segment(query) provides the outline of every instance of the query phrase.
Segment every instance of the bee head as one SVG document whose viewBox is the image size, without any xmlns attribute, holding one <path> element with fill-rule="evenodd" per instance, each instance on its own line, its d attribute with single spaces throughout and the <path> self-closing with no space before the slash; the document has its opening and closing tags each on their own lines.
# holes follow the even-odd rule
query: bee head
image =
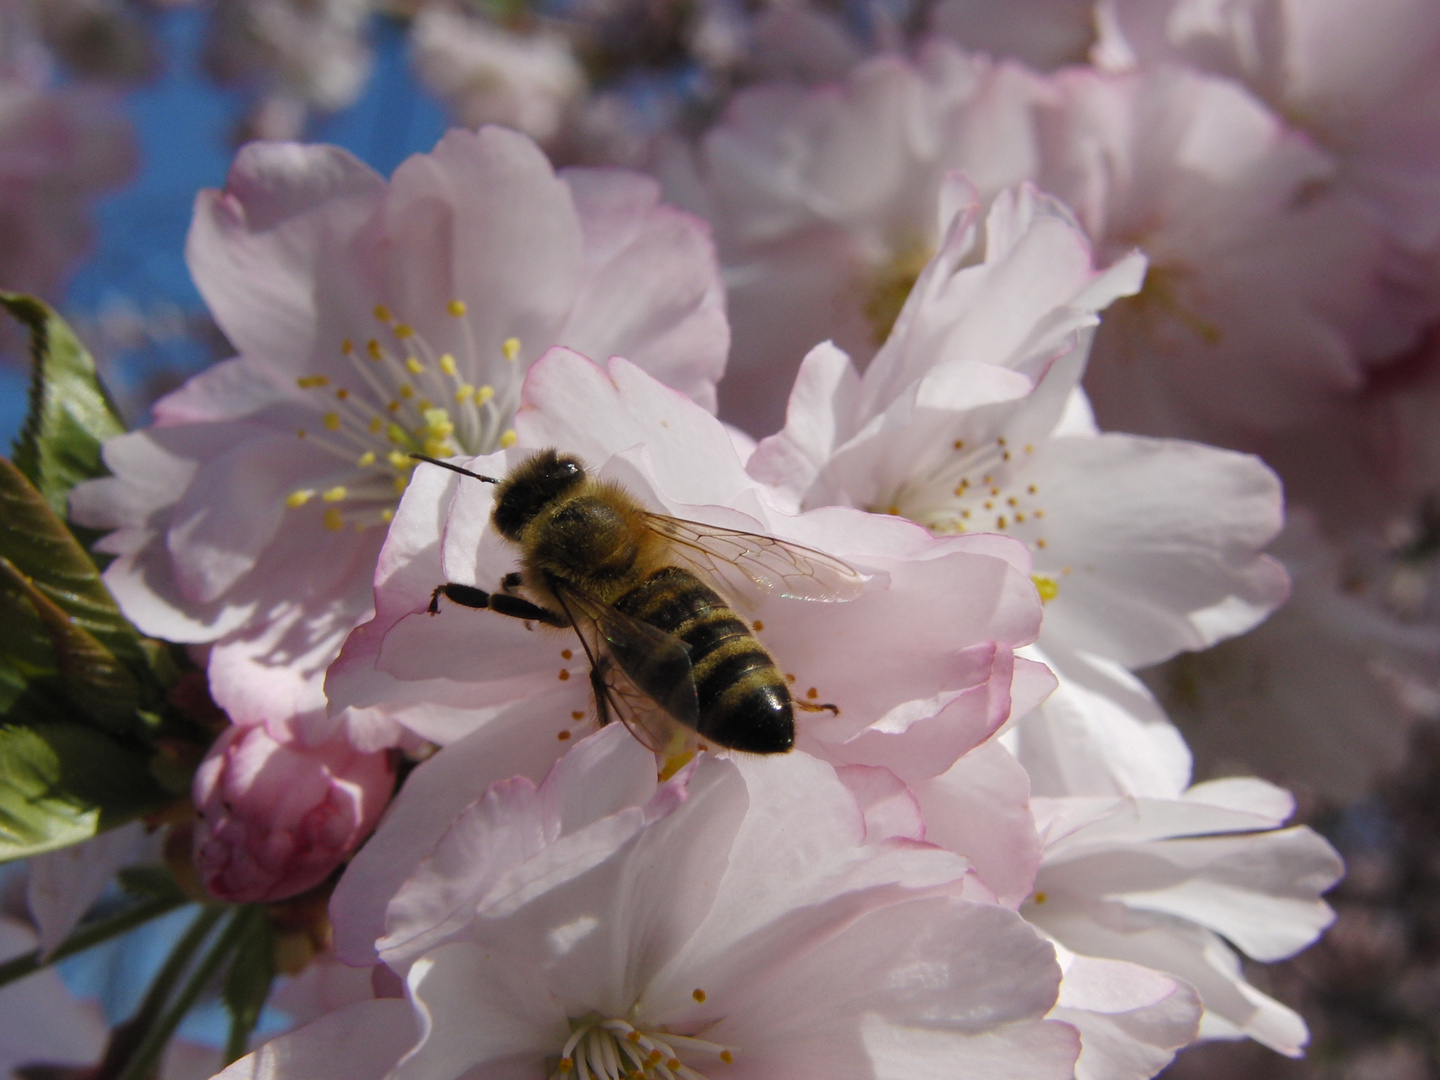
<svg viewBox="0 0 1440 1080">
<path fill-rule="evenodd" d="M 580 485 L 586 478 L 584 466 L 575 457 L 563 456 L 553 449 L 546 449 L 533 455 L 512 472 L 501 484 L 496 499 L 492 519 L 497 531 L 508 540 L 518 543 L 526 526 L 546 505 Z"/>
</svg>

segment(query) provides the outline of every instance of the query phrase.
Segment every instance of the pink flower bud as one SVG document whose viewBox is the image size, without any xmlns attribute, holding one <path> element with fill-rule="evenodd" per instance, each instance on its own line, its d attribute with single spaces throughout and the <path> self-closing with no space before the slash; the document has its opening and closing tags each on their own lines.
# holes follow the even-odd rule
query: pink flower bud
<svg viewBox="0 0 1440 1080">
<path fill-rule="evenodd" d="M 199 816 L 195 833 L 194 860 L 206 888 L 215 898 L 235 902 L 275 901 L 297 894 L 323 881 L 370 833 L 393 792 L 395 773 L 388 753 L 359 753 L 340 735 L 317 747 L 275 741 L 262 726 L 234 726 L 217 741 L 196 773 L 193 793 Z"/>
</svg>

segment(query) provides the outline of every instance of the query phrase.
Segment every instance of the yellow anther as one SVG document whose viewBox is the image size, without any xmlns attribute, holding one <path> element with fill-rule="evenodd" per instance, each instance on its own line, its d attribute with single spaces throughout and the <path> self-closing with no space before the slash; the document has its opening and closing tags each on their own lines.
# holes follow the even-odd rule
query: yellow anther
<svg viewBox="0 0 1440 1080">
<path fill-rule="evenodd" d="M 323 519 L 325 527 L 331 531 L 339 531 L 343 529 L 344 523 L 343 517 L 341 513 L 338 509 L 331 507 L 325 511 Z"/>
<path fill-rule="evenodd" d="M 475 402 L 477 406 L 482 406 L 494 399 L 495 393 L 493 386 L 487 385 L 483 385 L 475 391 Z"/>
<path fill-rule="evenodd" d="M 677 1058 L 672 1057 L 666 1061 L 667 1068 L 673 1071 L 680 1069 L 682 1062 Z"/>
<path fill-rule="evenodd" d="M 512 362 L 517 359 L 521 349 L 521 343 L 518 338 L 513 336 L 506 339 L 502 344 L 502 352 L 506 360 Z"/>
<path fill-rule="evenodd" d="M 306 438 L 307 434 L 306 429 L 297 429 L 297 437 L 301 439 Z"/>
<path fill-rule="evenodd" d="M 297 508 L 304 505 L 309 501 L 313 494 L 312 490 L 301 489 L 293 492 L 285 498 L 286 503 L 289 508 Z"/>
<path fill-rule="evenodd" d="M 659 1063 L 663 1060 L 664 1056 L 663 1052 L 658 1049 L 652 1049 L 647 1058 L 650 1065 L 654 1065 Z"/>
<path fill-rule="evenodd" d="M 419 375 L 425 371 L 425 366 L 418 358 L 411 356 L 406 358 L 405 363 L 407 370 L 414 374 Z"/>
<path fill-rule="evenodd" d="M 370 432 L 378 434 L 383 430 L 384 422 L 378 415 L 371 418 L 367 426 Z"/>
<path fill-rule="evenodd" d="M 1043 538 L 1037 538 L 1036 542 L 1036 548 L 1043 549 L 1047 547 L 1047 541 Z"/>
<path fill-rule="evenodd" d="M 323 420 L 324 427 L 330 431 L 337 431 L 341 425 L 341 419 L 338 413 L 333 412 L 329 412 L 324 415 Z"/>
<path fill-rule="evenodd" d="M 463 300 L 453 299 L 447 303 L 447 310 L 450 315 L 457 318 L 462 317 L 466 314 L 467 308 Z"/>
<path fill-rule="evenodd" d="M 306 389 L 326 386 L 329 382 L 328 376 L 323 375 L 300 376 L 296 380 L 297 385 L 302 389 Z"/>
<path fill-rule="evenodd" d="M 367 341 L 367 352 L 371 359 L 378 362 L 383 359 L 383 353 L 378 340 L 372 338 Z"/>
<path fill-rule="evenodd" d="M 1036 904 L 1043 904 L 1047 902 L 1048 898 L 1047 894 L 1042 891 L 1035 893 L 1033 899 Z"/>
<path fill-rule="evenodd" d="M 354 353 L 355 346 L 352 340 L 347 338 L 342 341 L 342 354 L 348 357 Z"/>
<path fill-rule="evenodd" d="M 390 450 L 387 456 L 387 460 L 390 465 L 397 469 L 405 469 L 414 464 L 413 460 L 399 450 Z"/>
<path fill-rule="evenodd" d="M 698 1003 L 704 1003 L 707 996 L 704 990 L 697 988 L 692 993 L 693 999 Z"/>
<path fill-rule="evenodd" d="M 448 413 L 445 409 L 437 408 L 429 408 L 423 414 L 428 434 L 440 437 L 446 436 L 454 431 L 454 425 L 450 420 Z"/>
<path fill-rule="evenodd" d="M 1036 494 L 1037 490 L 1036 485 L 1030 484 L 1027 488 L 1027 492 L 1032 495 Z"/>
<path fill-rule="evenodd" d="M 719 1056 L 721 1061 L 727 1064 L 733 1063 L 734 1058 L 730 1050 L 722 1050 Z"/>
<path fill-rule="evenodd" d="M 388 308 L 382 304 L 377 304 L 373 310 L 376 319 L 384 323 L 388 323 L 392 320 L 392 315 Z"/>
<path fill-rule="evenodd" d="M 342 485 L 336 485 L 322 494 L 322 500 L 331 503 L 342 501 L 347 497 L 347 489 Z"/>
<path fill-rule="evenodd" d="M 396 325 L 392 330 L 397 338 L 404 339 L 411 337 L 414 333 L 413 328 L 406 324 L 401 323 Z"/>
<path fill-rule="evenodd" d="M 1058 596 L 1058 583 L 1051 577 L 1037 574 L 1031 576 L 1042 602 L 1049 602 Z M 1038 546 L 1044 546 L 1041 540 Z"/>
<path fill-rule="evenodd" d="M 336 398 L 342 401 L 348 399 L 350 391 L 346 388 L 342 387 L 336 389 L 335 394 Z"/>
<path fill-rule="evenodd" d="M 507 449 L 513 447 L 518 441 L 518 433 L 513 429 L 508 429 L 499 437 L 499 445 L 503 448 Z"/>
<path fill-rule="evenodd" d="M 393 521 L 394 513 L 393 509 L 387 507 L 380 510 L 380 516 L 383 521 L 387 523 Z"/>
<path fill-rule="evenodd" d="M 475 387 L 470 384 L 465 384 L 456 390 L 454 397 L 457 404 L 463 405 L 475 397 Z"/>
<path fill-rule="evenodd" d="M 388 425 L 387 436 L 391 442 L 401 445 L 406 445 L 411 441 L 409 435 L 399 424 L 393 422 Z"/>
<path fill-rule="evenodd" d="M 423 445 L 423 450 L 427 456 L 440 458 L 453 455 L 456 451 L 448 440 L 442 439 L 426 439 Z"/>
<path fill-rule="evenodd" d="M 963 449 L 965 445 L 964 441 L 960 439 L 956 439 L 953 443 L 953 449 L 958 451 Z"/>
<path fill-rule="evenodd" d="M 408 384 L 401 384 L 398 389 L 401 398 L 408 400 L 414 396 L 414 389 Z"/>
<path fill-rule="evenodd" d="M 376 460 L 376 455 L 374 451 L 368 450 L 360 455 L 356 462 L 357 466 L 363 468 L 372 465 Z"/>
<path fill-rule="evenodd" d="M 457 373 L 457 366 L 453 354 L 446 353 L 441 355 L 438 362 L 442 372 L 448 376 L 455 376 Z"/>
<path fill-rule="evenodd" d="M 395 477 L 393 483 L 394 488 L 396 492 L 402 494 L 408 486 L 409 479 L 408 475 L 403 474 Z"/>
<path fill-rule="evenodd" d="M 997 516 L 997 528 L 1001 530 L 1005 530 L 1007 523 L 1007 518 L 1003 515 Z"/>
<path fill-rule="evenodd" d="M 433 403 L 428 398 L 420 398 L 416 404 L 417 409 L 422 415 L 433 407 Z"/>
<path fill-rule="evenodd" d="M 574 1063 L 572 1059 L 568 1057 L 564 1057 L 559 1060 L 558 1069 L 561 1073 L 570 1073 L 574 1068 Z"/>
<path fill-rule="evenodd" d="M 626 1035 L 627 1040 L 638 1045 L 641 1039 L 640 1031 L 632 1029 Z"/>
<path fill-rule="evenodd" d="M 393 400 L 386 404 L 387 411 L 394 413 L 398 412 L 401 406 L 399 400 Z"/>
</svg>

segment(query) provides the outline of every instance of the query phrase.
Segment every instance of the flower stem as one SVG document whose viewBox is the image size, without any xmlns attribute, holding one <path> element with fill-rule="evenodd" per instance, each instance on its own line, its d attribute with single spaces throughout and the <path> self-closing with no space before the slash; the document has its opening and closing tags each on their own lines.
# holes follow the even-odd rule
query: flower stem
<svg viewBox="0 0 1440 1080">
<path fill-rule="evenodd" d="M 166 914 L 188 902 L 184 896 L 151 897 L 114 915 L 98 920 L 76 930 L 47 957 L 38 948 L 0 965 L 0 988 L 37 971 L 127 932 L 147 922 Z"/>
<path fill-rule="evenodd" d="M 162 1011 L 174 988 L 195 954 L 226 910 L 222 906 L 207 906 L 201 910 L 172 950 L 135 1013 L 112 1031 L 105 1054 L 96 1070 L 95 1080 L 111 1080 L 128 1066 Z"/>
</svg>

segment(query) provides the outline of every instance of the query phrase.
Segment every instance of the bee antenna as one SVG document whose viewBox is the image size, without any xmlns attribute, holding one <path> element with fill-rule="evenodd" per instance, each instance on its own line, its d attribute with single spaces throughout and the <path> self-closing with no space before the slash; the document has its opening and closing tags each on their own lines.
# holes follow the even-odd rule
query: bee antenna
<svg viewBox="0 0 1440 1080">
<path fill-rule="evenodd" d="M 459 466 L 418 453 L 411 453 L 409 457 L 491 484 L 497 484 L 501 482 L 497 479 L 479 474 Z"/>
</svg>

